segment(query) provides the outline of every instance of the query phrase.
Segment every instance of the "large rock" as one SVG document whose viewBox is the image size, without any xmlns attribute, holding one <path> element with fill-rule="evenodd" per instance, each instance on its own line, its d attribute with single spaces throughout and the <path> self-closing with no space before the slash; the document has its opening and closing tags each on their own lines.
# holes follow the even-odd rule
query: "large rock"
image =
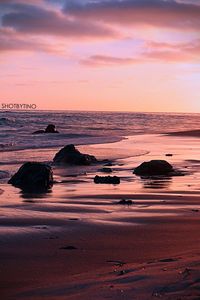
<svg viewBox="0 0 200 300">
<path fill-rule="evenodd" d="M 50 133 L 60 133 L 56 130 L 56 126 L 53 124 L 49 124 L 46 128 L 45 130 L 38 130 L 32 133 L 35 134 Z"/>
<path fill-rule="evenodd" d="M 11 178 L 8 182 L 8 183 L 14 185 L 12 186 L 18 187 L 24 190 L 28 190 L 36 192 L 39 191 L 44 190 L 48 190 L 53 184 L 53 173 L 51 167 L 45 164 L 40 163 L 36 162 L 28 162 L 24 164 L 23 164 L 17 172 Z"/>
<path fill-rule="evenodd" d="M 78 149 L 77 150 L 73 144 L 70 144 L 61 149 L 55 156 L 53 160 L 54 162 L 55 163 L 62 164 L 81 165 L 90 165 L 94 163 L 97 163 L 97 159 L 94 156 L 86 154 L 81 153 Z"/>
<path fill-rule="evenodd" d="M 142 164 L 135 168 L 133 173 L 140 176 L 146 176 L 163 175 L 168 175 L 172 172 L 174 171 L 174 170 L 171 164 L 164 160 L 150 160 L 152 161 L 144 162 Z"/>
<path fill-rule="evenodd" d="M 120 184 L 120 178 L 116 176 L 100 176 L 96 175 L 94 179 L 94 183 L 99 184 Z"/>
</svg>

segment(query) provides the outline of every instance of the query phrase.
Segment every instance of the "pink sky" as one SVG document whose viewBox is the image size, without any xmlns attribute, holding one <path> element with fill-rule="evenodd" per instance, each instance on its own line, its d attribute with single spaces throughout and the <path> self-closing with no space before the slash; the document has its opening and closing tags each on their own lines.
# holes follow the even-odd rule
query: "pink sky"
<svg viewBox="0 0 200 300">
<path fill-rule="evenodd" d="M 0 79 L 1 103 L 35 103 L 39 109 L 102 110 L 133 111 L 161 111 L 200 112 L 200 1 L 150 0 L 104 0 L 100 1 L 40 0 L 31 1 L 13 0 L 0 0 L 0 60 L 1 68 Z"/>
</svg>

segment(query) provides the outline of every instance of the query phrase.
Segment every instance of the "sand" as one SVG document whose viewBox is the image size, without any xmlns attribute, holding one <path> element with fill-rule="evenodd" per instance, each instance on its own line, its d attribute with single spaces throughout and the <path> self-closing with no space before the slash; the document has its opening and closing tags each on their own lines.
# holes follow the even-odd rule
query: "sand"
<svg viewBox="0 0 200 300">
<path fill-rule="evenodd" d="M 199 191 L 200 165 L 198 155 L 200 148 L 198 139 L 179 138 L 175 143 L 174 137 L 165 137 L 157 136 L 153 143 L 151 137 L 144 142 L 144 138 L 138 136 L 113 144 L 90 146 L 90 154 L 101 153 L 105 155 L 114 153 L 117 147 L 118 157 L 114 157 L 114 173 L 123 179 L 119 186 L 95 185 L 92 178 L 99 171 L 94 168 L 88 169 L 86 175 L 83 169 L 76 168 L 70 169 L 60 168 L 54 169 L 55 177 L 57 181 L 51 193 L 42 195 L 26 195 L 6 183 L 1 184 L 0 241 L 0 265 L 1 299 L 74 299 L 88 300 L 93 299 L 170 299 L 200 299 L 200 233 L 200 195 Z M 149 179 L 141 179 L 132 174 L 132 168 L 142 161 L 154 158 L 165 158 L 165 153 L 173 153 L 172 157 L 166 158 L 175 166 L 187 171 L 185 176 L 171 178 Z M 140 156 L 125 156 L 123 151 L 128 152 L 133 147 L 132 143 L 137 144 L 138 150 L 149 149 Z M 132 200 L 132 205 L 121 205 L 117 203 L 123 199 Z"/>
</svg>

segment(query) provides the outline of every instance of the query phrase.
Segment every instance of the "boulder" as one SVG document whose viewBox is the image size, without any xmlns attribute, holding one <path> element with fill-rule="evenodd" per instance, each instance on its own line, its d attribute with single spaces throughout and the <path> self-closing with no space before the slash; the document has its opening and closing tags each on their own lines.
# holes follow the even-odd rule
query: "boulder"
<svg viewBox="0 0 200 300">
<path fill-rule="evenodd" d="M 134 169 L 133 173 L 140 176 L 146 176 L 163 175 L 168 175 L 172 172 L 174 171 L 174 170 L 171 164 L 164 160 L 150 160 L 152 161 L 144 162 L 140 165 Z"/>
<path fill-rule="evenodd" d="M 50 133 L 60 133 L 56 130 L 56 126 L 53 124 L 49 124 L 46 128 L 45 130 L 38 130 L 34 132 L 33 133 L 33 134 L 37 134 Z"/>
<path fill-rule="evenodd" d="M 57 153 L 56 154 L 53 160 L 55 164 L 62 164 L 81 165 L 90 165 L 94 163 L 97 163 L 97 159 L 93 156 L 88 154 L 85 154 L 81 153 L 78 149 L 77 150 L 73 144 L 69 144 L 71 145 L 68 145 L 63 148 Z"/>
<path fill-rule="evenodd" d="M 116 176 L 100 176 L 96 175 L 94 179 L 94 183 L 99 184 L 120 184 L 120 178 Z"/>
<path fill-rule="evenodd" d="M 53 183 L 53 173 L 51 167 L 45 164 L 44 164 L 37 162 L 28 162 L 24 164 L 20 167 L 20 168 L 11 178 L 8 182 L 8 183 L 13 185 L 13 186 L 21 188 L 23 190 L 32 191 L 36 192 L 42 190 L 43 191 L 47 190 L 52 187 Z"/>
</svg>

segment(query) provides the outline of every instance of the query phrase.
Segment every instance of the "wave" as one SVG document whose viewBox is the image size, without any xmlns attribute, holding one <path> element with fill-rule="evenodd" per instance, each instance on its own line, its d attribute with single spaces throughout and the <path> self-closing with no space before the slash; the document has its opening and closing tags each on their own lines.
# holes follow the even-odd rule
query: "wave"
<svg viewBox="0 0 200 300">
<path fill-rule="evenodd" d="M 12 126 L 15 122 L 15 120 L 13 119 L 8 118 L 4 117 L 3 117 L 1 118 L 0 119 L 0 126 Z"/>
<path fill-rule="evenodd" d="M 5 171 L 1 171 L 0 169 L 0 179 L 4 179 L 9 177 L 9 173 Z"/>
</svg>

